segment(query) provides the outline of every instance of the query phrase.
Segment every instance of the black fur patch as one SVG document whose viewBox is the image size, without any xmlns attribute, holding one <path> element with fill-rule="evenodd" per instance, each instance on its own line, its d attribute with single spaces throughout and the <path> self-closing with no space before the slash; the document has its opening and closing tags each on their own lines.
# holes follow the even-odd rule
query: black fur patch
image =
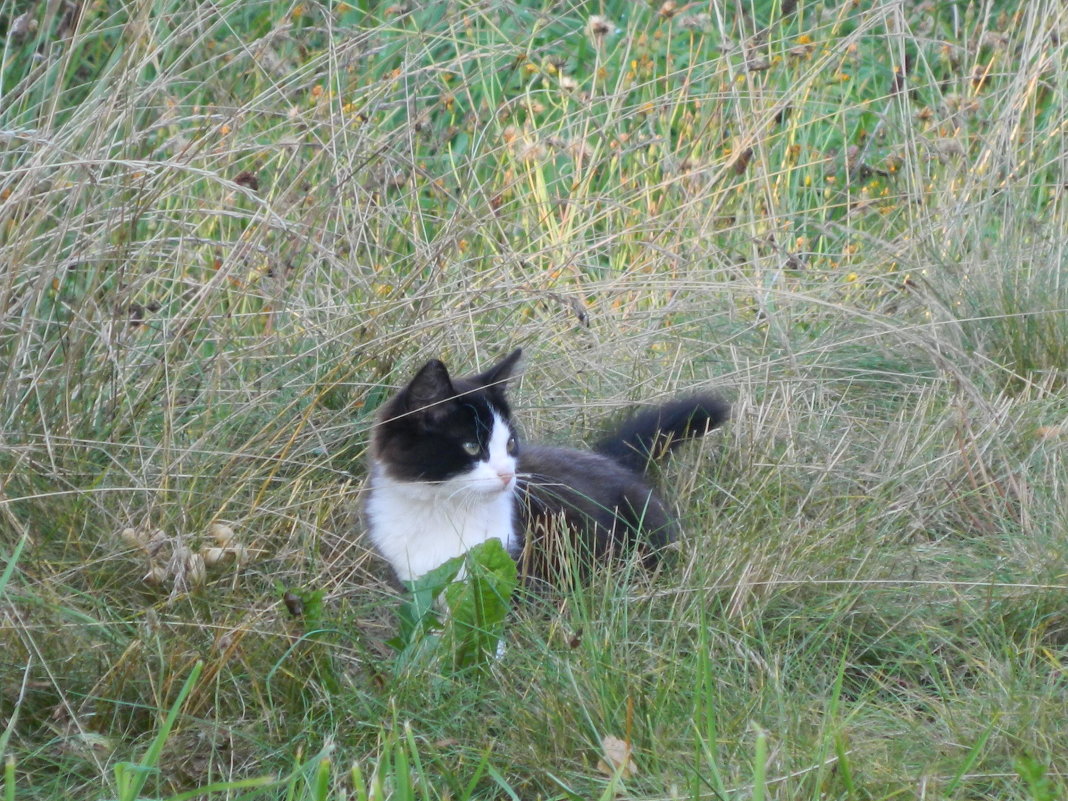
<svg viewBox="0 0 1068 801">
<path fill-rule="evenodd" d="M 594 450 L 637 472 L 645 472 L 650 461 L 657 461 L 682 442 L 702 436 L 729 419 L 730 405 L 714 395 L 696 395 L 674 400 L 657 407 L 642 410 L 625 420 L 616 431 L 599 442 Z"/>
<path fill-rule="evenodd" d="M 423 366 L 406 386 L 383 407 L 372 436 L 372 450 L 385 466 L 388 474 L 396 480 L 415 482 L 441 482 L 471 470 L 475 462 L 485 459 L 495 413 L 510 425 L 510 409 L 504 395 L 504 384 L 520 354 L 518 349 L 485 373 L 453 381 L 442 361 L 432 360 Z M 473 456 L 465 451 L 463 444 L 472 441 L 482 445 L 482 452 Z"/>
</svg>

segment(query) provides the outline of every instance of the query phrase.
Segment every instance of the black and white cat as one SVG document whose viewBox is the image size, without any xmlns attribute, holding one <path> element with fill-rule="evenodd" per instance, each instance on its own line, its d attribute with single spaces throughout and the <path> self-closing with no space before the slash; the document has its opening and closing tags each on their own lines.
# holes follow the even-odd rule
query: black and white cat
<svg viewBox="0 0 1068 801">
<path fill-rule="evenodd" d="M 371 541 L 402 581 L 411 581 L 484 541 L 497 537 L 518 562 L 527 577 L 553 581 L 573 554 L 583 561 L 612 554 L 625 556 L 636 549 L 647 565 L 655 564 L 658 552 L 676 537 L 676 522 L 643 476 L 647 464 L 682 441 L 701 436 L 727 419 L 730 406 L 714 396 L 700 394 L 636 413 L 590 452 L 567 448 L 520 444 L 504 389 L 522 352 L 517 349 L 487 371 L 461 379 L 452 379 L 442 361 L 430 360 L 397 395 L 383 406 L 373 431 L 370 452 L 370 486 L 366 509 Z"/>
</svg>

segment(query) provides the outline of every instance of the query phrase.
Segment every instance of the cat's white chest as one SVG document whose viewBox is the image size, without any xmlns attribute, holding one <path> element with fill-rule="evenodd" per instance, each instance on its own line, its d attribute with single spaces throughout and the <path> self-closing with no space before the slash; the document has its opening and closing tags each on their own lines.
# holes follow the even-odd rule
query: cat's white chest
<svg viewBox="0 0 1068 801">
<path fill-rule="evenodd" d="M 495 538 L 500 540 L 507 550 L 514 553 L 519 547 L 515 526 L 514 496 L 512 490 L 487 495 L 459 491 L 447 483 L 439 485 L 397 481 L 388 476 L 380 464 L 372 464 L 369 496 L 366 506 L 370 538 L 381 555 L 388 560 L 402 581 L 413 580 L 481 543 Z"/>
</svg>

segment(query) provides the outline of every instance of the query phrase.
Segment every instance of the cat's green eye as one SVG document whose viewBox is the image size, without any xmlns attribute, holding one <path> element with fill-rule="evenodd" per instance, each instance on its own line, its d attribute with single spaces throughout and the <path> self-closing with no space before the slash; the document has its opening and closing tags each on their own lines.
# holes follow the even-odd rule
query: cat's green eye
<svg viewBox="0 0 1068 801">
<path fill-rule="evenodd" d="M 464 441 L 461 446 L 468 455 L 472 456 L 476 456 L 481 452 L 481 448 L 478 442 L 474 441 Z"/>
<path fill-rule="evenodd" d="M 518 444 L 515 436 L 510 436 L 506 444 L 506 449 L 508 454 L 512 456 L 516 456 L 518 449 Z"/>
</svg>

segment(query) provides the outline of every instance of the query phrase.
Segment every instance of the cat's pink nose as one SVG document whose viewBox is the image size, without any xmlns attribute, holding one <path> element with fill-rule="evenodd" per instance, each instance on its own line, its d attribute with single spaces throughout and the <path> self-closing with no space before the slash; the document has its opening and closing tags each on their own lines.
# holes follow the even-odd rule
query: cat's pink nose
<svg viewBox="0 0 1068 801">
<path fill-rule="evenodd" d="M 501 481 L 504 488 L 507 488 L 514 478 L 515 476 L 514 472 L 498 472 L 498 476 Z"/>
</svg>

